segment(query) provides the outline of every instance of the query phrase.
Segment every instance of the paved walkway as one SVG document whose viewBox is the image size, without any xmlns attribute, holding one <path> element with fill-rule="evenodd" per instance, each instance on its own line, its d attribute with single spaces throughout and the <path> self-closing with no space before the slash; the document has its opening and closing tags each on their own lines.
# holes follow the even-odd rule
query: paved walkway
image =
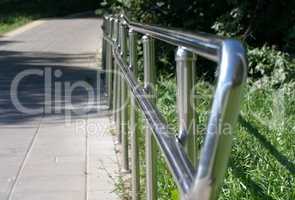
<svg viewBox="0 0 295 200">
<path fill-rule="evenodd" d="M 101 46 L 101 20 L 89 17 L 81 18 L 55 19 L 36 22 L 4 37 L 0 38 L 0 200 L 80 200 L 84 199 L 95 200 L 118 199 L 113 192 L 117 169 L 116 155 L 114 149 L 113 138 L 109 133 L 110 123 L 100 80 L 100 74 L 97 67 L 97 51 Z"/>
</svg>

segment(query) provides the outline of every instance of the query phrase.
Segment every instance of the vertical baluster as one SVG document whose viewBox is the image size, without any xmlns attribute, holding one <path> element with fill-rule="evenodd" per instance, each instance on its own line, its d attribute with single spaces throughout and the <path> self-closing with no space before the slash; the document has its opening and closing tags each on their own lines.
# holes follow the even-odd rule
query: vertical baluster
<svg viewBox="0 0 295 200">
<path fill-rule="evenodd" d="M 98 71 L 97 78 L 98 76 L 97 83 L 97 100 L 100 101 L 101 101 L 101 97 L 106 90 L 107 89 L 106 86 L 107 80 L 106 82 L 107 73 L 107 69 L 108 65 L 106 60 L 107 54 L 108 43 L 104 38 L 102 41 L 101 62 L 101 69 L 102 70 Z M 108 16 L 104 16 L 103 19 L 102 28 L 104 35 L 107 35 L 108 33 Z M 103 87 L 101 87 L 102 85 Z M 103 90 L 101 89 L 103 88 Z"/>
<path fill-rule="evenodd" d="M 112 101 L 113 107 L 113 114 L 114 120 L 116 123 L 116 115 L 117 107 L 116 103 L 117 95 L 117 81 L 118 83 L 117 76 L 118 78 L 117 73 L 117 65 L 115 61 L 114 62 L 114 57 L 113 57 L 114 55 L 112 54 L 112 59 L 114 63 L 112 64 L 114 64 L 113 69 L 114 67 L 113 72 L 113 77 L 114 75 L 113 82 L 113 103 Z M 113 41 L 115 41 L 115 19 L 111 17 L 111 35 L 110 35 Z M 114 49 L 113 45 L 111 49 L 111 50 L 113 54 L 113 47 Z"/>
<path fill-rule="evenodd" d="M 107 72 L 106 70 L 107 76 L 107 83 L 108 101 L 108 105 L 109 109 L 112 109 L 113 105 L 112 104 L 112 99 L 113 93 L 112 89 L 113 71 L 113 67 L 112 50 L 112 46 L 106 42 L 106 62 Z M 106 28 L 108 37 L 112 37 L 112 21 L 109 16 L 108 18 L 107 16 L 106 21 L 107 26 Z"/>
<path fill-rule="evenodd" d="M 127 84 L 123 76 L 120 77 L 121 81 L 121 124 L 122 144 L 122 158 L 123 172 L 127 172 L 129 171 L 128 152 L 128 99 Z M 122 59 L 127 62 L 127 27 L 126 22 L 122 21 L 120 24 L 120 47 Z"/>
<path fill-rule="evenodd" d="M 111 57 L 113 64 L 113 72 L 112 88 L 113 86 L 112 93 L 112 106 L 114 121 L 116 121 L 116 93 L 117 77 L 117 70 L 116 66 L 117 66 L 115 62 L 114 63 L 113 52 L 113 47 L 111 44 L 110 50 L 112 55 Z M 114 18 L 110 17 L 110 37 L 113 41 L 115 37 L 115 31 Z"/>
<path fill-rule="evenodd" d="M 106 68 L 106 42 L 104 39 L 102 42 L 102 64 L 101 62 L 102 66 L 102 68 L 105 72 Z M 107 34 L 107 19 L 108 21 L 107 17 L 108 18 L 106 15 L 104 18 L 103 16 L 103 21 L 102 28 L 105 34 L 106 32 Z"/>
<path fill-rule="evenodd" d="M 115 65 L 115 74 L 114 93 L 114 99 L 115 111 L 114 109 L 115 114 L 115 118 L 116 128 L 118 135 L 117 139 L 117 143 L 121 144 L 121 128 L 120 123 L 121 123 L 120 119 L 121 119 L 120 115 L 121 103 L 120 99 L 121 97 L 121 88 L 120 90 L 121 85 L 120 70 L 118 65 L 116 63 Z M 113 40 L 114 40 L 116 45 L 119 45 L 119 24 L 118 19 L 114 19 L 113 27 Z"/>
<path fill-rule="evenodd" d="M 147 200 L 156 200 L 157 198 L 157 179 L 156 173 L 157 149 L 156 142 L 148 125 L 146 123 L 146 165 L 147 187 Z M 144 37 L 143 35 L 144 65 L 144 86 L 147 92 L 150 96 L 149 99 L 155 103 L 155 98 L 152 97 L 154 93 L 154 86 L 156 78 L 155 74 L 156 70 L 155 65 L 155 58 L 154 39 L 150 38 L 148 37 L 150 36 L 145 35 Z"/>
<path fill-rule="evenodd" d="M 196 156 L 195 143 L 195 122 L 194 105 L 193 94 L 195 71 L 195 66 L 196 58 L 193 53 L 189 51 L 183 47 L 178 47 L 175 58 L 177 67 L 177 105 L 179 120 L 179 138 L 182 144 L 184 144 L 187 153 L 189 158 L 193 165 L 195 165 Z"/>
<path fill-rule="evenodd" d="M 136 110 L 136 100 L 132 93 L 131 95 L 130 93 L 131 99 L 131 105 L 130 116 L 131 120 L 130 124 L 131 138 L 131 145 L 132 157 L 131 155 L 132 163 L 132 170 L 131 168 L 132 174 L 132 200 L 138 200 L 139 198 L 140 182 L 139 159 L 138 144 L 139 136 L 137 132 L 136 121 L 137 117 L 138 118 Z M 136 80 L 137 76 L 137 46 L 136 41 L 137 43 L 137 37 L 135 32 L 131 29 L 129 31 L 129 42 L 130 52 L 129 59 L 131 69 Z"/>
<path fill-rule="evenodd" d="M 193 197 L 197 195 L 201 199 L 208 200 L 217 199 L 218 191 L 220 188 L 223 181 L 230 155 L 235 125 L 237 119 L 238 119 L 242 88 L 246 79 L 247 69 L 246 57 L 244 47 L 237 41 L 228 39 L 223 42 L 222 56 L 219 68 L 219 79 L 217 84 L 207 129 L 206 136 L 199 160 L 199 166 L 190 196 Z"/>
</svg>

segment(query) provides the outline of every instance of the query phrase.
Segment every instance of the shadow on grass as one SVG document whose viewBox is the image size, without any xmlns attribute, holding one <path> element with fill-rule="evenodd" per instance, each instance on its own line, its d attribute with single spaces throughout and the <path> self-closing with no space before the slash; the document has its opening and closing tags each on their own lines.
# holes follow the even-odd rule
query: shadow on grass
<svg viewBox="0 0 295 200">
<path fill-rule="evenodd" d="M 277 150 L 277 148 L 267 140 L 267 138 L 260 133 L 259 130 L 250 123 L 244 118 L 240 115 L 239 118 L 239 122 L 247 131 L 249 133 L 259 140 L 259 141 L 269 152 L 271 154 L 275 157 L 277 161 L 281 163 L 292 175 L 295 175 L 295 164 L 288 159 L 287 157 Z"/>
<path fill-rule="evenodd" d="M 263 188 L 258 184 L 250 178 L 247 175 L 242 168 L 238 166 L 231 162 L 230 161 L 229 165 L 233 172 L 234 176 L 238 177 L 252 194 L 258 199 L 270 200 L 274 200 L 272 197 L 266 194 L 265 193 Z"/>
</svg>

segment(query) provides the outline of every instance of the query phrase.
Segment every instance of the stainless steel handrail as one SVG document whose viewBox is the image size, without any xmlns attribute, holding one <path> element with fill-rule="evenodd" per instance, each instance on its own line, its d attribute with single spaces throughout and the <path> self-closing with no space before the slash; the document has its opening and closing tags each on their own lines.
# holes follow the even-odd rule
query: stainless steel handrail
<svg viewBox="0 0 295 200">
<path fill-rule="evenodd" d="M 131 22 L 124 16 L 121 16 L 128 25 L 128 27 L 139 33 L 144 34 L 148 34 L 149 36 L 176 46 L 183 46 L 187 48 L 191 51 L 208 59 L 214 61 L 218 62 L 220 60 L 219 56 L 220 48 L 220 44 L 223 40 L 223 38 L 219 36 L 212 35 L 207 33 L 199 32 L 190 33 L 177 30 L 175 30 L 154 26 L 139 23 Z"/>
<path fill-rule="evenodd" d="M 184 192 L 188 192 L 194 178 L 195 172 L 192 166 L 184 152 L 180 143 L 176 139 L 174 134 L 168 128 L 156 106 L 149 101 L 147 97 L 148 95 L 146 91 L 143 88 L 139 87 L 139 83 L 135 79 L 133 76 L 133 72 L 129 69 L 127 63 L 121 58 L 119 49 L 114 47 L 114 55 L 116 60 L 122 68 L 122 72 L 128 83 L 130 87 L 132 92 L 136 98 L 139 105 L 146 119 L 155 133 L 158 141 L 161 145 L 160 146 L 168 162 L 170 167 L 174 169 L 172 171 L 182 189 L 183 187 Z M 108 38 L 105 39 L 116 47 L 116 45 Z"/>
<path fill-rule="evenodd" d="M 146 133 L 148 162 L 147 171 L 148 176 L 147 187 L 147 199 L 156 199 L 156 176 L 153 161 L 156 157 L 156 152 L 154 148 L 152 139 L 155 138 L 165 158 L 184 199 L 215 199 L 219 188 L 224 176 L 231 148 L 232 134 L 232 129 L 237 119 L 238 114 L 241 88 L 246 78 L 247 66 L 245 49 L 239 41 L 231 39 L 226 39 L 204 33 L 189 33 L 131 22 L 124 16 L 117 17 L 107 16 L 104 20 L 104 38 L 106 42 L 106 69 L 110 71 L 118 69 L 122 72 L 124 78 L 113 76 L 109 72 L 108 81 L 108 94 L 113 103 L 113 108 L 119 109 L 124 100 L 120 95 L 124 96 L 125 82 L 127 82 L 141 110 L 145 117 L 154 137 L 149 138 L 150 131 Z M 218 79 L 204 145 L 197 170 L 194 169 L 193 154 L 194 148 L 188 148 L 193 143 L 185 144 L 179 140 L 168 127 L 149 95 L 154 90 L 150 86 L 154 80 L 154 55 L 153 38 L 178 46 L 177 57 L 178 68 L 177 75 L 179 79 L 178 83 L 187 82 L 182 86 L 178 86 L 180 91 L 184 86 L 187 94 L 193 84 L 192 79 L 187 79 L 188 73 L 193 71 L 195 59 L 193 60 L 188 56 L 190 52 L 218 63 Z M 140 87 L 135 74 L 136 47 L 134 33 L 144 34 L 145 88 Z M 119 112 L 115 112 L 115 118 L 119 135 L 119 142 L 123 140 L 123 156 L 124 170 L 128 172 L 128 139 L 125 127 L 119 124 L 128 124 L 126 117 L 126 107 Z M 193 134 L 187 130 L 187 124 L 193 117 L 190 110 L 186 108 L 186 112 L 181 112 L 180 117 L 186 123 L 182 123 L 184 135 L 184 140 L 193 140 Z M 134 177 L 138 172 L 138 164 L 133 162 L 132 171 L 137 171 L 137 173 L 133 173 L 133 187 L 132 199 L 138 199 L 138 177 Z M 136 145 L 136 129 L 131 126 L 132 146 L 132 161 L 138 162 L 138 158 L 133 158 L 138 155 Z M 130 51 L 128 64 L 127 57 L 128 51 L 127 46 L 127 29 L 129 29 Z M 180 94 L 177 101 L 188 100 L 186 94 Z M 133 114 L 135 105 L 132 100 L 131 111 Z M 111 57 L 115 59 L 114 66 Z M 232 128 L 225 133 L 226 128 Z"/>
</svg>

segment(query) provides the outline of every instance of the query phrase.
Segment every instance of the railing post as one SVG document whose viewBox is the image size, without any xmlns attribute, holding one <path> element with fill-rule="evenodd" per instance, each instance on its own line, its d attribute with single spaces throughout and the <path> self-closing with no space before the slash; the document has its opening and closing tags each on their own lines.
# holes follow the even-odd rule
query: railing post
<svg viewBox="0 0 295 200">
<path fill-rule="evenodd" d="M 113 72 L 112 88 L 113 86 L 112 93 L 112 107 L 114 119 L 115 122 L 116 120 L 116 95 L 117 77 L 117 66 L 115 62 L 114 63 L 113 52 L 113 48 L 115 48 L 111 45 L 109 46 L 111 46 L 110 50 L 112 55 L 111 57 L 113 64 Z M 115 40 L 115 31 L 114 18 L 110 17 L 110 37 L 114 42 Z"/>
<path fill-rule="evenodd" d="M 198 195 L 199 198 L 206 200 L 217 199 L 217 193 L 219 190 L 223 181 L 230 155 L 235 125 L 238 118 L 240 108 L 240 101 L 242 88 L 246 79 L 247 69 L 246 53 L 242 44 L 239 41 L 228 39 L 223 41 L 222 45 L 217 87 L 215 92 L 207 130 L 203 148 L 200 155 L 198 170 L 194 181 L 194 185 L 190 195 L 192 197 Z M 189 197 L 188 199 L 194 199 Z"/>
<path fill-rule="evenodd" d="M 121 138 L 122 138 L 121 133 L 121 125 L 120 127 L 121 119 L 120 115 L 121 113 L 121 100 L 120 102 L 121 94 L 121 79 L 119 66 L 116 63 L 115 65 L 115 71 L 116 75 L 115 75 L 114 92 L 114 102 L 115 108 L 114 113 L 115 111 L 115 116 L 116 128 L 118 132 L 118 133 L 117 141 L 120 145 L 122 141 Z M 118 19 L 115 19 L 113 25 L 114 25 L 113 32 L 113 39 L 118 46 L 119 44 L 119 24 Z"/>
<path fill-rule="evenodd" d="M 136 119 L 138 118 L 136 110 L 136 100 L 132 93 L 131 95 L 130 93 L 131 99 L 130 121 L 131 141 L 131 145 L 132 157 L 131 155 L 132 163 L 132 169 L 131 167 L 132 175 L 132 200 L 139 200 L 140 180 L 139 155 L 138 148 L 139 136 L 137 132 Z M 129 31 L 129 44 L 130 52 L 129 59 L 130 67 L 133 73 L 135 79 L 137 79 L 137 37 L 135 32 L 131 29 Z"/>
<path fill-rule="evenodd" d="M 104 39 L 102 42 L 102 61 L 101 59 L 102 63 L 100 64 L 102 64 L 102 68 L 105 72 L 106 68 L 106 43 L 107 43 Z M 103 31 L 107 33 L 107 25 L 108 17 L 106 16 L 107 17 L 103 17 L 103 22 L 102 27 Z"/>
<path fill-rule="evenodd" d="M 156 170 L 157 152 L 157 148 L 155 139 L 152 134 L 151 130 L 148 126 L 146 123 L 146 162 L 147 196 L 147 200 L 157 200 L 157 181 Z M 154 40 L 148 36 L 146 34 L 143 38 L 144 63 L 144 86 L 147 92 L 150 96 L 149 99 L 155 103 L 155 98 L 152 97 L 154 93 L 154 85 L 156 80 L 155 71 L 156 73 L 155 62 L 155 57 Z"/>
<path fill-rule="evenodd" d="M 178 47 L 175 58 L 177 67 L 176 66 L 177 74 L 177 104 L 179 123 L 179 137 L 180 141 L 184 146 L 192 165 L 195 165 L 196 158 L 195 139 L 195 122 L 194 105 L 193 94 L 195 74 L 195 66 L 196 58 L 193 53 L 189 51 L 183 47 Z"/>
<path fill-rule="evenodd" d="M 122 145 L 122 158 L 123 172 L 128 172 L 129 170 L 129 166 L 128 157 L 129 159 L 128 152 L 128 95 L 127 86 L 126 82 L 122 76 L 121 79 L 121 125 Z M 120 22 L 120 31 L 119 29 L 120 37 L 120 47 L 122 59 L 127 62 L 127 26 L 125 21 Z"/>
<path fill-rule="evenodd" d="M 112 50 L 112 45 L 107 42 L 106 43 L 106 64 L 107 84 L 108 102 L 108 106 L 110 110 L 111 110 L 113 106 L 112 101 L 113 92 L 112 89 L 112 81 L 114 76 L 113 75 L 113 67 Z M 110 37 L 112 37 L 112 21 L 110 17 L 106 17 L 106 34 Z"/>
</svg>

